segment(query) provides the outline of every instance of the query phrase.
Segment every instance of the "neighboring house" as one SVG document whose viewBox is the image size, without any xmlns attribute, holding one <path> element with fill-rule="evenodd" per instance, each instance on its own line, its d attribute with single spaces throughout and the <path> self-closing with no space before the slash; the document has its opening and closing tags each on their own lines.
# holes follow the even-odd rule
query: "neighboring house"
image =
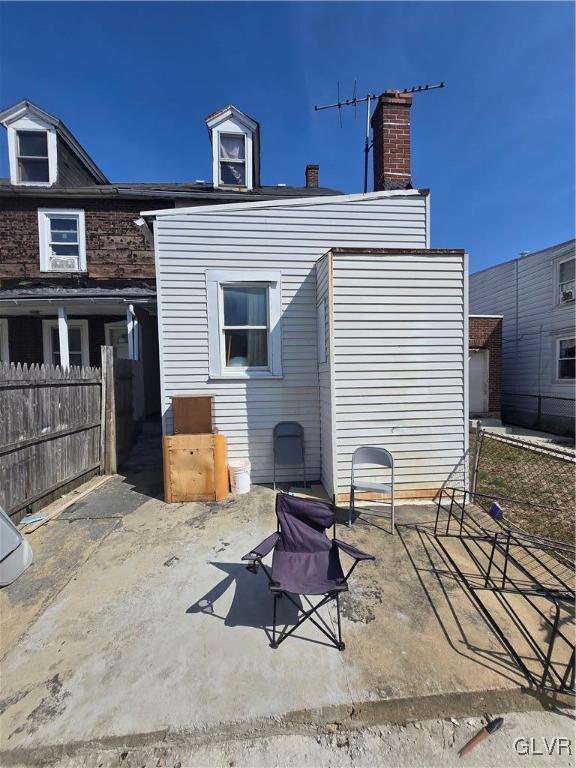
<svg viewBox="0 0 576 768">
<path fill-rule="evenodd" d="M 351 453 L 360 445 L 386 446 L 395 455 L 397 492 L 402 496 L 430 496 L 464 469 L 467 446 L 467 368 L 468 360 L 467 257 L 462 250 L 430 250 L 428 190 L 412 188 L 410 165 L 410 96 L 388 91 L 380 97 L 373 117 L 375 193 L 261 202 L 141 212 L 155 230 L 163 421 L 166 434 L 172 431 L 171 397 L 183 394 L 214 394 L 215 425 L 228 439 L 230 457 L 250 457 L 254 482 L 271 482 L 273 474 L 272 429 L 279 421 L 296 420 L 304 426 L 309 479 L 320 479 L 330 494 L 343 499 L 348 494 Z M 279 479 L 294 480 L 294 468 L 285 468 Z"/>
<path fill-rule="evenodd" d="M 0 113 L 0 123 L 7 128 L 10 178 L 0 180 L 0 360 L 18 363 L 60 363 L 64 365 L 100 365 L 100 344 L 113 344 L 119 356 L 142 359 L 147 414 L 159 410 L 159 395 L 155 273 L 152 234 L 139 215 L 142 210 L 181 206 L 208 206 L 217 203 L 334 194 L 338 192 L 318 187 L 318 166 L 306 166 L 306 187 L 268 186 L 260 185 L 259 124 L 230 105 L 206 119 L 212 146 L 213 181 L 207 182 L 179 183 L 111 183 L 61 121 L 28 101 L 22 101 Z"/>
<path fill-rule="evenodd" d="M 571 240 L 535 253 L 531 253 L 470 275 L 470 309 L 471 313 L 488 314 L 496 313 L 503 316 L 502 360 L 502 417 L 507 422 L 574 434 L 575 342 L 575 241 Z"/>
<path fill-rule="evenodd" d="M 501 414 L 501 369 L 502 347 L 502 315 L 475 315 L 471 314 L 469 318 L 469 416 L 500 420 Z"/>
</svg>

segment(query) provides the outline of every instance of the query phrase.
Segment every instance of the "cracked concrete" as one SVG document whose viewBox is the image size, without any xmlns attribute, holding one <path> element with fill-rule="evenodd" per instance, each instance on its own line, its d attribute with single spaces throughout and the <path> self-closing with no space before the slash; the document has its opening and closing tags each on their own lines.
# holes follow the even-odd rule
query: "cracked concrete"
<svg viewBox="0 0 576 768">
<path fill-rule="evenodd" d="M 425 718 L 539 707 L 537 699 L 521 692 L 521 678 L 456 580 L 439 576 L 442 564 L 427 533 L 433 510 L 423 505 L 399 508 L 398 535 L 391 537 L 384 521 L 367 518 L 339 531 L 340 537 L 378 556 L 375 563 L 360 563 L 351 580 L 351 591 L 344 601 L 343 622 L 346 649 L 342 654 L 326 645 L 314 626 L 304 626 L 275 652 L 268 647 L 272 603 L 264 575 L 249 574 L 239 558 L 274 529 L 274 492 L 261 486 L 221 504 L 167 504 L 132 486 L 139 503 L 129 498 L 120 478 L 95 491 L 71 521 L 58 520 L 37 531 L 34 567 L 2 595 L 2 624 L 9 629 L 2 666 L 4 710 L 0 720 L 3 759 L 34 764 L 93 743 L 142 746 L 160 738 L 235 738 L 253 732 L 260 739 L 336 722 L 355 728 Z M 281 621 L 295 622 L 295 608 L 283 600 Z M 334 615 L 326 611 L 324 621 L 334 622 Z"/>
</svg>

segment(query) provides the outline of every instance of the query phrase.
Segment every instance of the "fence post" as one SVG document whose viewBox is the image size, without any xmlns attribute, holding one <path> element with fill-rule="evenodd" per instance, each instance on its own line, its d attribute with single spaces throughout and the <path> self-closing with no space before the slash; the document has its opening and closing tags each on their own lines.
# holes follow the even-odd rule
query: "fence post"
<svg viewBox="0 0 576 768">
<path fill-rule="evenodd" d="M 114 351 L 112 346 L 103 346 L 101 348 L 101 375 L 102 379 L 101 414 L 101 465 L 103 474 L 115 474 L 117 470 L 116 437 L 116 417 L 114 371 Z"/>
<path fill-rule="evenodd" d="M 470 487 L 471 501 L 474 501 L 474 494 L 476 490 L 477 482 L 477 475 L 480 453 L 482 434 L 481 420 L 479 418 L 476 425 L 476 432 L 475 447 L 470 476 Z"/>
<path fill-rule="evenodd" d="M 538 429 L 541 429 L 542 425 L 541 419 L 542 415 L 542 395 L 540 394 L 538 395 L 537 406 L 537 425 Z"/>
</svg>

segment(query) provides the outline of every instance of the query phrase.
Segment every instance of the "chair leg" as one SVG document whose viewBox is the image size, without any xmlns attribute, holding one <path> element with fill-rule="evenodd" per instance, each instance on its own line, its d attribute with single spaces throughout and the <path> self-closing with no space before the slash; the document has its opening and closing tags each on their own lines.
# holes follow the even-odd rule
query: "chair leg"
<svg viewBox="0 0 576 768">
<path fill-rule="evenodd" d="M 395 517 L 394 502 L 394 474 L 392 469 L 392 474 L 391 497 L 391 516 L 392 532 L 392 536 L 395 532 L 395 522 L 394 515 Z"/>
<path fill-rule="evenodd" d="M 336 596 L 337 617 L 338 633 L 338 650 L 342 651 L 345 650 L 345 644 L 342 640 L 341 623 L 340 609 L 339 600 L 339 593 L 337 593 Z"/>
<path fill-rule="evenodd" d="M 273 622 L 272 637 L 272 641 L 269 646 L 274 649 L 278 649 L 278 643 L 276 640 L 276 625 L 277 607 L 277 603 L 278 595 L 274 594 L 273 615 Z"/>
<path fill-rule="evenodd" d="M 349 503 L 348 518 L 348 527 L 351 527 L 352 520 L 352 516 L 355 510 L 355 495 L 353 486 L 351 486 Z"/>
</svg>

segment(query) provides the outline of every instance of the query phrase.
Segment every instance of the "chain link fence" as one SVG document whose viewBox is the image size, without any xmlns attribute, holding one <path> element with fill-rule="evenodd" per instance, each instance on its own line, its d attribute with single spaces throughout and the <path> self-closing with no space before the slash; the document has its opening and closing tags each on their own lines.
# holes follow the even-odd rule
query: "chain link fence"
<svg viewBox="0 0 576 768">
<path fill-rule="evenodd" d="M 503 393 L 501 408 L 503 421 L 507 423 L 546 431 L 560 435 L 575 436 L 575 398 L 566 397 L 510 393 Z"/>
<path fill-rule="evenodd" d="M 483 507 L 489 507 L 493 500 L 497 500 L 502 507 L 509 522 L 527 532 L 536 535 L 573 544 L 575 532 L 574 526 L 576 457 L 573 450 L 544 445 L 491 432 L 481 428 L 470 432 L 469 466 L 470 472 L 470 489 L 473 494 L 486 494 L 475 496 L 476 503 Z"/>
</svg>

